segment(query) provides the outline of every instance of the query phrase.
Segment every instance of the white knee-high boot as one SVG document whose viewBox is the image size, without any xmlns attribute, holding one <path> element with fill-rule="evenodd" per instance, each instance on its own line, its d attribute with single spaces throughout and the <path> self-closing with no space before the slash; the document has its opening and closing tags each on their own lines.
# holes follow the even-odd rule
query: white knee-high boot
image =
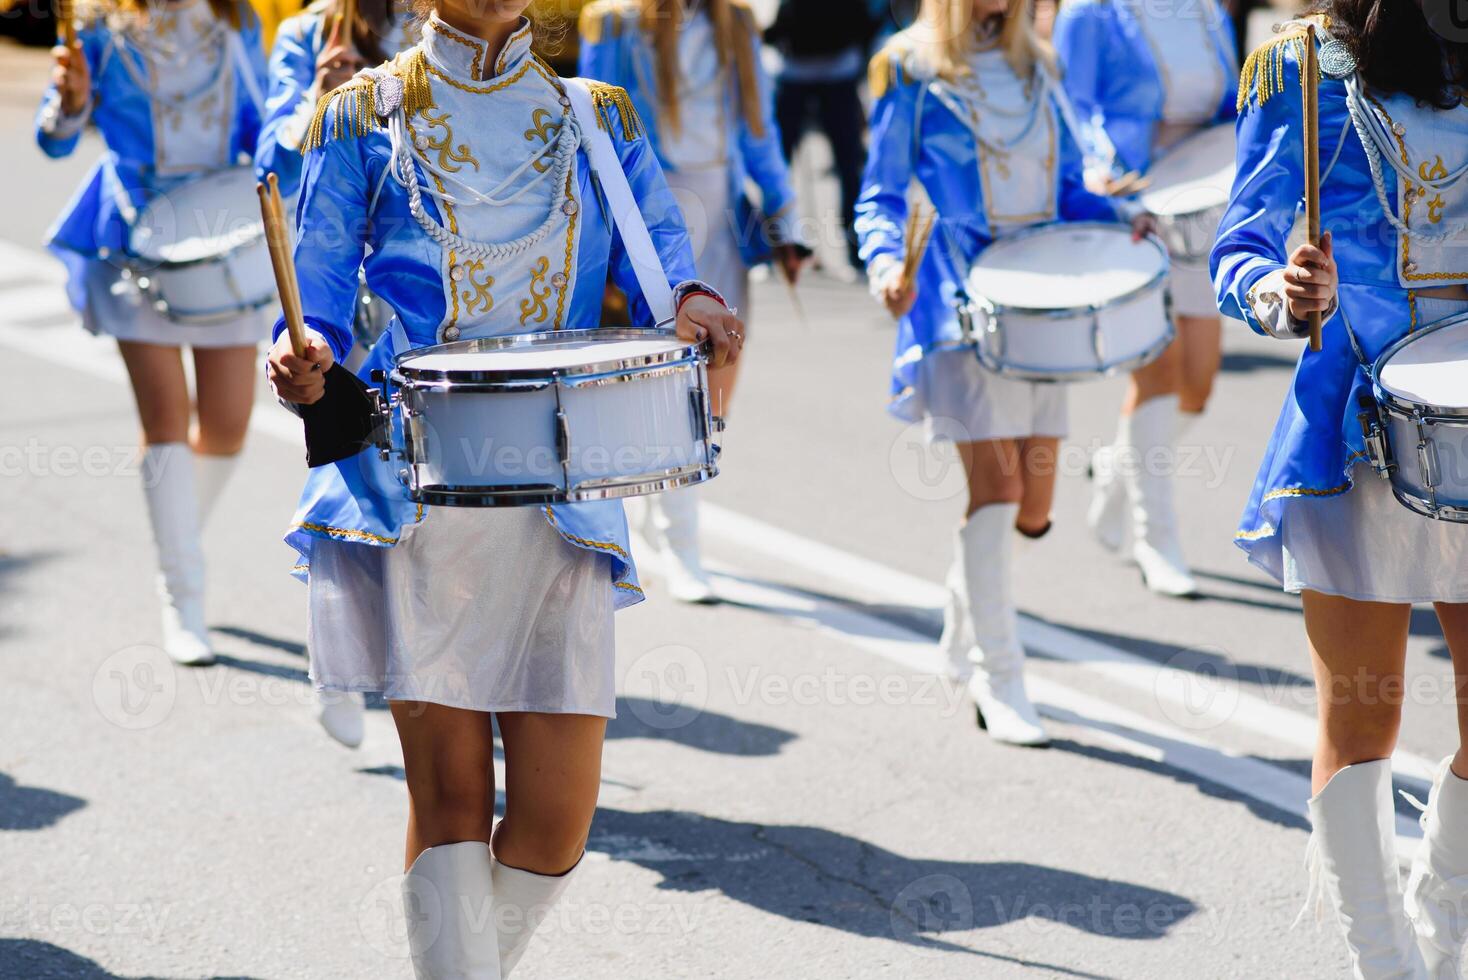
<svg viewBox="0 0 1468 980">
<path fill-rule="evenodd" d="M 979 722 L 995 740 L 1017 745 L 1036 746 L 1048 744 L 1048 739 L 1026 691 L 1023 671 L 1025 654 L 1018 636 L 1018 619 L 1012 596 L 1011 563 L 1018 503 L 1001 503 L 983 506 L 968 518 L 960 533 L 963 556 L 963 595 L 966 599 L 974 644 L 969 650 L 974 669 L 967 685 L 977 707 Z"/>
<path fill-rule="evenodd" d="M 1423 838 L 1414 857 L 1405 895 L 1405 907 L 1413 926 L 1431 980 L 1459 980 L 1463 977 L 1462 954 L 1468 932 L 1468 782 L 1450 771 L 1451 756 L 1441 762 L 1422 820 Z"/>
<path fill-rule="evenodd" d="M 1148 588 L 1163 595 L 1188 596 L 1197 594 L 1197 586 L 1183 558 L 1174 499 L 1175 441 L 1178 422 L 1178 398 L 1173 394 L 1148 400 L 1135 408 L 1126 431 L 1127 439 L 1114 463 L 1118 467 L 1130 498 L 1133 529 L 1132 553 Z"/>
<path fill-rule="evenodd" d="M 454 843 L 428 848 L 418 856 L 401 884 L 412 964 L 417 980 L 501 980 L 499 944 L 494 923 L 492 871 L 489 845 L 479 841 Z"/>
<path fill-rule="evenodd" d="M 964 565 L 964 542 L 962 529 L 955 535 L 953 560 L 945 580 L 947 599 L 944 610 L 943 630 L 939 640 L 939 648 L 943 658 L 943 669 L 947 678 L 957 684 L 966 684 L 973 673 L 973 664 L 970 658 L 970 650 L 975 645 L 965 592 Z"/>
<path fill-rule="evenodd" d="M 162 602 L 162 629 L 164 649 L 175 662 L 188 665 L 208 665 L 215 658 L 209 646 L 204 611 L 205 576 L 193 455 L 186 443 L 161 443 L 146 447 L 143 459 L 144 488 L 160 569 L 158 588 Z"/>
<path fill-rule="evenodd" d="M 1129 442 L 1130 416 L 1123 415 L 1119 421 L 1115 443 L 1100 447 L 1092 457 L 1091 468 L 1092 492 L 1087 514 L 1087 522 L 1097 541 L 1110 551 L 1119 552 L 1125 542 L 1127 509 L 1127 491 L 1116 464 L 1119 447 Z"/>
<path fill-rule="evenodd" d="M 557 876 L 541 875 L 511 867 L 495 859 L 493 865 L 495 922 L 497 930 L 501 977 L 507 979 L 523 955 L 534 933 L 550 910 L 559 900 L 581 865 L 580 859 L 569 871 Z"/>
<path fill-rule="evenodd" d="M 235 469 L 238 461 L 238 454 L 219 455 L 200 453 L 195 453 L 194 457 L 197 491 L 199 503 L 199 520 L 201 528 L 206 526 L 217 502 Z"/>
<path fill-rule="evenodd" d="M 658 494 L 648 498 L 651 522 L 658 538 L 666 584 L 671 596 L 680 601 L 692 603 L 707 603 L 715 601 L 716 595 L 702 567 L 699 542 L 698 498 L 696 489 L 690 487 Z"/>
<path fill-rule="evenodd" d="M 1395 817 L 1389 760 L 1377 760 L 1341 768 L 1308 804 L 1312 829 L 1307 855 L 1312 897 L 1306 909 L 1323 893 L 1334 909 L 1343 932 L 1358 980 L 1423 980 L 1427 975 L 1404 906 L 1395 848 Z"/>
</svg>

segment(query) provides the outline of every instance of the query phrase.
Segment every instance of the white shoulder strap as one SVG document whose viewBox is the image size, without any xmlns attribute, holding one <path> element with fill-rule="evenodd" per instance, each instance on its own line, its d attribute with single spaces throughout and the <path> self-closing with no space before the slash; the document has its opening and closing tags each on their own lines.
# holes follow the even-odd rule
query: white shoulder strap
<svg viewBox="0 0 1468 980">
<path fill-rule="evenodd" d="M 227 40 L 232 60 L 243 81 L 248 96 L 263 120 L 266 102 L 259 80 L 255 73 L 239 31 L 231 30 L 228 34 Z"/>
<path fill-rule="evenodd" d="M 597 176 L 607 199 L 613 223 L 620 232 L 641 291 L 658 324 L 675 318 L 672 288 L 639 206 L 609 134 L 600 128 L 589 88 L 584 80 L 569 78 L 562 80 L 581 128 L 591 167 Z"/>
</svg>

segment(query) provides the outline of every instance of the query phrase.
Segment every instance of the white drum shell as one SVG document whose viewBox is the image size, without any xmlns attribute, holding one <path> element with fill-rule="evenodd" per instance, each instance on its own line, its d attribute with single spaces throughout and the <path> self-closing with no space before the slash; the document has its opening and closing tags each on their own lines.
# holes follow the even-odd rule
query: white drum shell
<svg viewBox="0 0 1468 980">
<path fill-rule="evenodd" d="M 269 305 L 276 301 L 276 288 L 251 168 L 240 167 L 201 176 L 185 183 L 149 203 L 140 214 L 129 236 L 129 268 L 136 282 L 162 315 L 178 322 L 199 323 L 229 320 Z"/>
<path fill-rule="evenodd" d="M 716 475 L 717 448 L 707 440 L 713 424 L 707 416 L 707 373 L 701 357 L 685 357 L 676 361 L 596 375 L 551 377 L 481 384 L 449 381 L 417 381 L 394 374 L 404 432 L 399 435 L 406 465 L 403 475 L 413 497 L 430 503 L 471 506 L 499 506 L 612 498 L 660 491 L 707 480 Z"/>
<path fill-rule="evenodd" d="M 1468 359 L 1468 316 L 1454 316 L 1417 330 L 1385 350 L 1374 367 L 1375 395 L 1394 465 L 1388 474 L 1396 496 L 1405 506 L 1428 517 L 1468 523 L 1468 406 L 1460 380 Z"/>
<path fill-rule="evenodd" d="M 1163 288 L 1158 288 L 1096 311 L 1023 311 L 998 309 L 991 313 L 981 308 L 974 312 L 973 323 L 978 358 L 988 369 L 1004 375 L 1040 381 L 1068 381 L 1089 380 L 1138 367 L 1160 355 L 1173 336 Z"/>
<path fill-rule="evenodd" d="M 1215 242 L 1219 225 L 1226 210 L 1236 172 L 1234 127 L 1231 122 L 1208 128 L 1181 141 L 1155 162 L 1147 176 L 1150 186 L 1140 194 L 1140 204 L 1157 217 L 1158 233 L 1174 260 L 1191 265 L 1205 264 Z"/>
<path fill-rule="evenodd" d="M 1136 368 L 1158 356 L 1174 336 L 1166 290 L 1168 259 L 1162 244 L 1152 239 L 1133 244 L 1126 229 L 1110 224 L 1068 223 L 1030 228 L 999 239 L 982 254 L 968 278 L 970 307 L 963 312 L 978 358 L 985 367 L 999 374 L 1036 381 L 1082 381 Z"/>
</svg>

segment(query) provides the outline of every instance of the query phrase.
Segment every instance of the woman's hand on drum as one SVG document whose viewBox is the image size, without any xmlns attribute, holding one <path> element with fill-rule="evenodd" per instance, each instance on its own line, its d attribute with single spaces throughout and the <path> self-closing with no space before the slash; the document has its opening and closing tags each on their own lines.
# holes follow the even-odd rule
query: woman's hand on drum
<svg viewBox="0 0 1468 980">
<path fill-rule="evenodd" d="M 313 330 L 307 329 L 304 356 L 294 354 L 288 332 L 283 332 L 269 351 L 267 372 L 269 380 L 279 398 L 295 404 L 313 404 L 322 398 L 325 388 L 325 374 L 335 362 L 331 349 L 322 336 Z"/>
<path fill-rule="evenodd" d="M 900 266 L 895 266 L 889 271 L 883 283 L 879 296 L 893 319 L 900 319 L 908 314 L 914 306 L 917 295 L 916 282 L 904 282 Z"/>
<path fill-rule="evenodd" d="M 90 97 L 91 81 L 89 67 L 80 42 L 74 42 L 71 46 L 59 45 L 52 49 L 53 62 L 52 81 L 60 94 L 62 111 L 66 116 L 75 117 L 85 109 Z"/>
<path fill-rule="evenodd" d="M 712 350 L 710 366 L 717 368 L 731 365 L 737 361 L 743 346 L 744 326 L 741 320 L 721 303 L 706 294 L 695 294 L 684 301 L 678 310 L 675 327 L 677 334 L 681 339 L 708 343 Z"/>
<path fill-rule="evenodd" d="M 334 18 L 332 31 L 316 62 L 315 90 L 319 96 L 329 93 L 348 81 L 365 66 L 365 62 L 353 43 L 349 29 L 344 28 L 342 18 Z"/>
<path fill-rule="evenodd" d="M 1284 271 L 1285 293 L 1289 314 L 1295 321 L 1304 321 L 1312 312 L 1327 313 L 1335 301 L 1338 282 L 1337 269 L 1333 256 L 1333 243 L 1331 233 L 1327 231 L 1322 235 L 1319 247 L 1303 244 L 1292 253 Z"/>
<path fill-rule="evenodd" d="M 1132 219 L 1131 226 L 1132 242 L 1139 242 L 1146 237 L 1156 234 L 1158 227 L 1156 216 L 1146 211 L 1137 215 Z"/>
</svg>

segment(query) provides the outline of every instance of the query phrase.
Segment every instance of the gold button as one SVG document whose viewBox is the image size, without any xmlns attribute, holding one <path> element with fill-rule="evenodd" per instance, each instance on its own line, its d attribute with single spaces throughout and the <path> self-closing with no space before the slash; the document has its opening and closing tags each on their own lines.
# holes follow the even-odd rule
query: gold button
<svg viewBox="0 0 1468 980">
<path fill-rule="evenodd" d="M 456 326 L 448 326 L 443 331 L 443 337 L 445 341 L 454 342 L 460 337 L 460 329 Z"/>
<path fill-rule="evenodd" d="M 450 277 L 452 281 L 457 282 L 461 281 L 464 277 L 464 270 L 462 266 L 456 265 L 451 267 L 450 272 Z"/>
<path fill-rule="evenodd" d="M 1407 262 L 1404 267 L 1404 271 L 1408 274 L 1416 273 L 1419 267 L 1417 262 Z"/>
<path fill-rule="evenodd" d="M 1399 122 L 1394 124 L 1392 128 L 1393 132 L 1396 136 L 1400 137 L 1405 135 L 1405 126 Z"/>
<path fill-rule="evenodd" d="M 563 212 L 569 216 L 574 216 L 579 209 L 577 203 L 573 200 L 567 200 L 562 207 Z"/>
<path fill-rule="evenodd" d="M 568 282 L 568 278 L 564 272 L 557 272 L 551 278 L 552 284 L 559 289 L 565 288 Z"/>
</svg>

